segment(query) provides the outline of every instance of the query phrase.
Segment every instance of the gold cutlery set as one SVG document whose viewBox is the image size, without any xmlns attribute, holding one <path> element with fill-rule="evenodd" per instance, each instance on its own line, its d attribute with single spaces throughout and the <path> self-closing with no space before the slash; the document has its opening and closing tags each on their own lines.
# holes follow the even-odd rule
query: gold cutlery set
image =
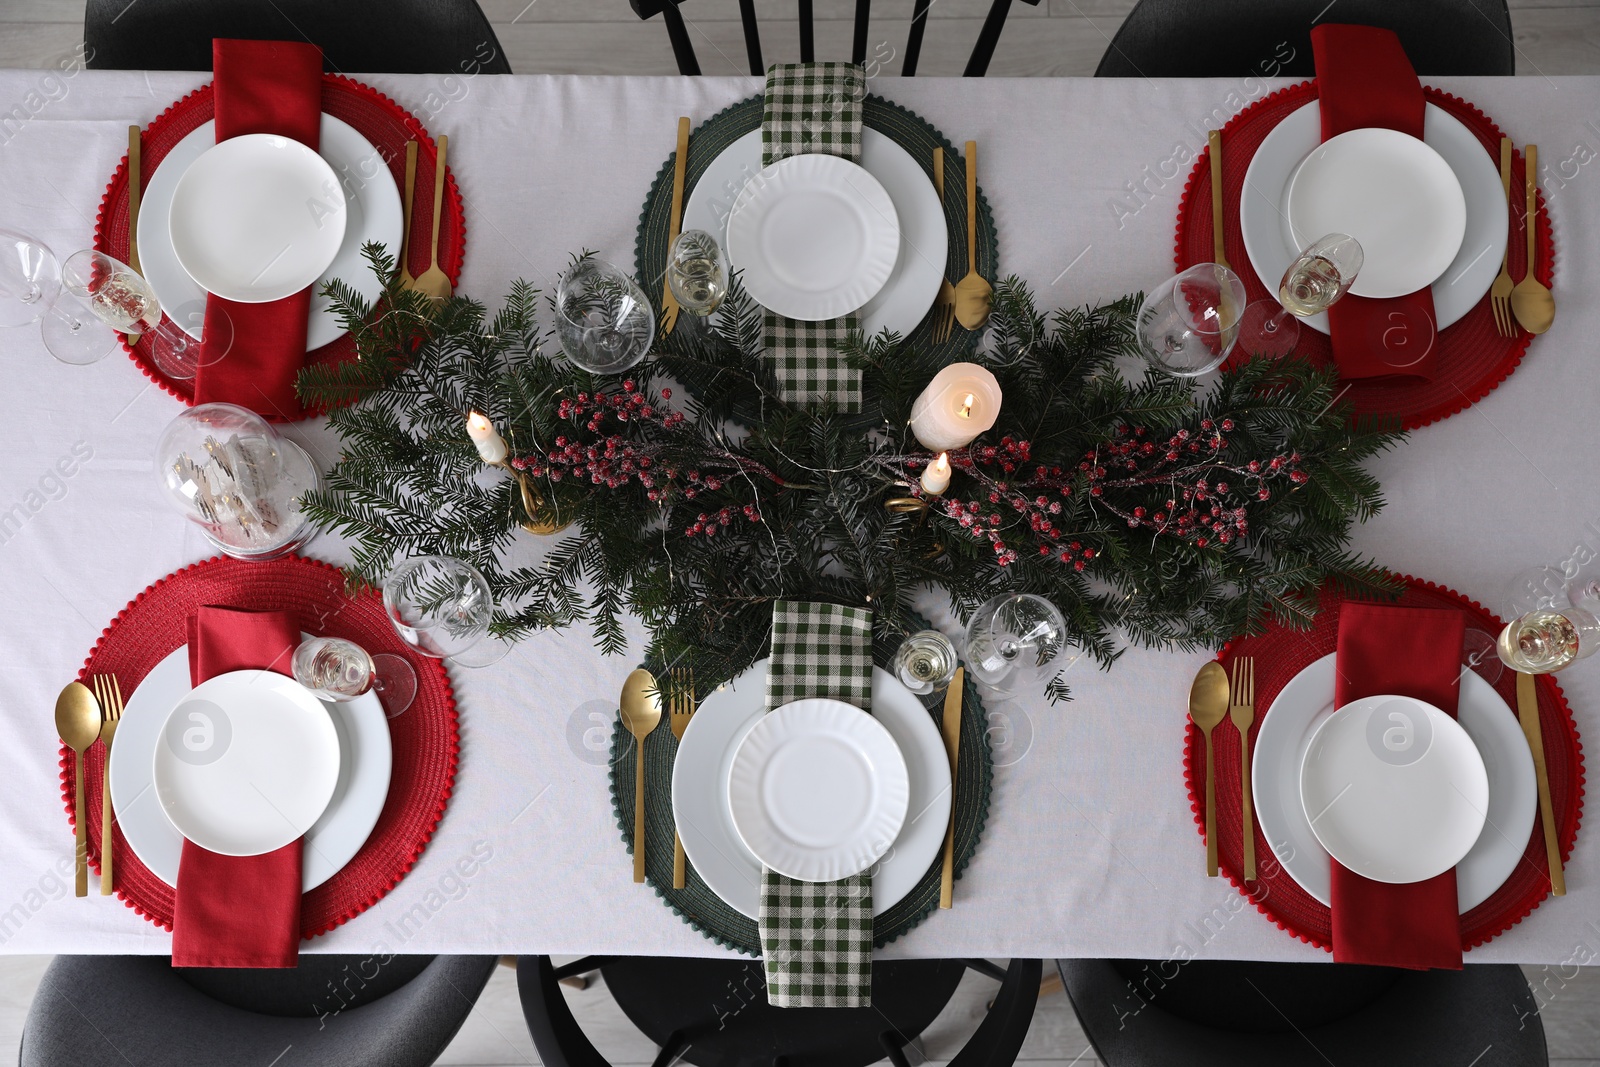
<svg viewBox="0 0 1600 1067">
<path fill-rule="evenodd" d="M 1203 735 L 1205 747 L 1205 830 L 1207 875 L 1213 877 L 1218 875 L 1218 854 L 1216 832 L 1215 785 L 1212 732 L 1227 716 L 1240 734 L 1242 799 L 1241 822 L 1244 845 L 1245 880 L 1256 880 L 1252 800 L 1250 790 L 1249 732 L 1254 720 L 1254 665 L 1251 656 L 1235 659 L 1232 682 L 1218 661 L 1206 662 L 1192 682 L 1189 704 L 1190 718 Z"/>
<path fill-rule="evenodd" d="M 1553 323 L 1555 308 L 1552 293 L 1536 278 L 1537 198 L 1538 150 L 1536 145 L 1525 145 L 1525 189 L 1526 268 L 1523 280 L 1513 285 L 1509 272 L 1509 243 L 1503 256 L 1501 269 L 1490 290 L 1491 305 L 1497 332 L 1506 337 L 1516 337 L 1518 326 L 1535 335 L 1545 333 Z M 1503 190 L 1514 216 L 1511 182 L 1512 141 L 1504 136 L 1501 140 L 1500 168 Z"/>
<path fill-rule="evenodd" d="M 94 691 L 77 681 L 67 684 L 58 697 L 55 710 L 57 730 L 62 742 L 74 751 L 75 896 L 87 896 L 87 823 L 83 776 L 84 757 L 87 751 L 97 740 L 103 744 L 105 754 L 101 773 L 102 809 L 100 850 L 101 862 L 101 895 L 110 895 L 113 890 L 113 867 L 112 828 L 114 821 L 109 782 L 109 761 L 112 744 L 123 710 L 123 700 L 118 679 L 113 675 L 94 675 Z"/>
<path fill-rule="evenodd" d="M 441 135 L 437 139 L 437 155 L 434 172 L 434 193 L 432 207 L 431 265 L 421 276 L 413 277 L 409 268 L 409 250 L 412 225 L 418 142 L 413 139 L 407 143 L 405 177 L 403 193 L 403 229 L 399 263 L 402 288 L 418 291 L 436 300 L 446 300 L 453 295 L 453 285 L 440 265 L 439 246 L 444 195 L 449 136 Z"/>
</svg>

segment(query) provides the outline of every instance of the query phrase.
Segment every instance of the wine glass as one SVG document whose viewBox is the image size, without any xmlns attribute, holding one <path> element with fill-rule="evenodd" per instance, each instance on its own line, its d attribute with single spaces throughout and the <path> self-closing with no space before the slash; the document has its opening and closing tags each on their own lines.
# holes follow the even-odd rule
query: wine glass
<svg viewBox="0 0 1600 1067">
<path fill-rule="evenodd" d="M 1515 670 L 1530 674 L 1552 673 L 1563 669 L 1577 660 L 1592 654 L 1600 647 L 1600 620 L 1588 612 L 1573 606 L 1560 609 L 1539 608 L 1524 614 L 1507 625 L 1498 638 L 1498 653 L 1503 662 Z"/>
<path fill-rule="evenodd" d="M 173 379 L 193 378 L 198 368 L 201 344 L 164 316 L 157 296 L 147 281 L 131 267 L 103 253 L 90 249 L 76 252 L 61 266 L 62 290 L 86 305 L 97 318 L 117 332 L 149 335 L 152 358 L 160 370 Z M 46 344 L 50 345 L 49 327 L 47 323 Z"/>
<path fill-rule="evenodd" d="M 392 718 L 410 707 L 418 691 L 418 680 L 415 670 L 404 657 L 390 653 L 370 655 L 359 644 L 340 638 L 318 637 L 301 641 L 292 658 L 292 672 L 295 679 L 321 699 L 336 702 L 350 701 L 370 691 L 377 693 L 388 717 Z"/>
<path fill-rule="evenodd" d="M 897 650 L 891 664 L 892 672 L 901 683 L 917 695 L 927 695 L 943 691 L 950 685 L 958 664 L 956 650 L 950 639 L 940 632 L 929 629 L 909 635 Z"/>
<path fill-rule="evenodd" d="M 725 260 L 714 236 L 704 230 L 688 230 L 680 234 L 673 242 L 668 256 L 667 279 L 669 288 L 683 310 L 698 316 L 708 316 L 720 305 L 727 293 L 728 278 Z"/>
<path fill-rule="evenodd" d="M 1067 635 L 1066 622 L 1059 610 L 1047 599 L 1033 594 L 1003 594 L 989 600 L 978 608 L 967 628 L 964 652 L 968 667 L 976 679 L 996 688 L 1010 688 L 1019 682 L 1050 677 L 1066 645 Z"/>
<path fill-rule="evenodd" d="M 46 246 L 25 234 L 0 227 L 0 328 L 29 325 L 41 321 L 60 292 L 60 265 L 54 253 Z"/>
<path fill-rule="evenodd" d="M 655 335 L 655 316 L 648 300 L 631 277 L 612 264 L 591 258 L 581 260 L 559 283 L 555 299 L 557 330 L 562 348 L 570 362 L 594 374 L 617 374 L 637 364 L 648 352 Z"/>
<path fill-rule="evenodd" d="M 1283 306 L 1295 315 L 1310 316 L 1325 311 L 1348 292 L 1364 262 L 1363 251 L 1358 241 L 1349 235 L 1333 233 L 1314 241 L 1288 267 L 1279 285 L 1279 298 Z"/>
<path fill-rule="evenodd" d="M 467 667 L 488 665 L 470 653 L 487 636 L 495 607 L 492 593 L 483 574 L 469 563 L 445 555 L 414 557 L 395 566 L 383 584 L 383 600 L 389 619 L 404 640 L 424 655 L 458 662 Z"/>
<path fill-rule="evenodd" d="M 1231 269 L 1214 263 L 1201 263 L 1187 269 L 1155 287 L 1144 299 L 1135 322 L 1142 354 L 1155 367 L 1174 376 L 1193 377 L 1217 368 L 1227 357 L 1238 339 L 1238 325 L 1249 300 L 1243 283 Z"/>
<path fill-rule="evenodd" d="M 1262 300 L 1249 303 L 1240 319 L 1237 346 L 1250 356 L 1268 359 L 1279 359 L 1288 356 L 1298 342 L 1301 330 L 1299 320 L 1275 300 Z"/>
</svg>

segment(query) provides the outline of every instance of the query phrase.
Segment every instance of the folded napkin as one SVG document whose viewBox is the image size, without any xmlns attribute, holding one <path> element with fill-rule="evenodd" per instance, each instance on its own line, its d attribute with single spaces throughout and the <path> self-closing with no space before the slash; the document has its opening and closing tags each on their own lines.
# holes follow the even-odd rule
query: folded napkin
<svg viewBox="0 0 1600 1067">
<path fill-rule="evenodd" d="M 764 868 L 758 920 L 769 1002 L 775 1007 L 862 1007 L 871 1005 L 872 897 L 871 874 L 866 872 L 828 884 L 793 880 Z M 768 710 L 808 697 L 844 700 L 870 714 L 872 670 L 872 612 L 821 603 L 779 601 L 775 604 L 767 699 Z"/>
<path fill-rule="evenodd" d="M 771 65 L 767 74 L 762 126 L 763 166 L 797 154 L 831 154 L 856 162 L 860 161 L 865 77 L 862 68 L 853 64 L 828 62 Z M 763 318 L 763 348 L 773 363 L 781 397 L 801 404 L 832 398 L 843 411 L 859 411 L 861 403 L 861 372 L 850 368 L 837 349 L 857 323 L 855 314 L 824 321 L 795 321 L 768 311 Z"/>
<path fill-rule="evenodd" d="M 297 840 L 273 852 L 249 857 L 223 856 L 185 839 L 181 856 L 174 912 L 172 962 L 173 966 L 288 968 L 297 966 L 302 888 L 302 840 Z M 196 685 L 219 674 L 246 669 L 270 669 L 286 675 L 301 632 L 291 613 L 257 612 L 207 605 L 187 620 L 191 683 Z"/>
<path fill-rule="evenodd" d="M 1456 716 L 1465 620 L 1460 611 L 1347 602 L 1340 613 L 1336 669 L 1335 708 L 1367 696 L 1386 694 L 1410 696 Z M 1397 885 L 1377 882 L 1358 875 L 1331 859 L 1332 877 L 1331 906 L 1334 957 L 1336 961 L 1418 969 L 1463 967 L 1455 869 L 1423 882 Z"/>
<path fill-rule="evenodd" d="M 267 417 L 291 421 L 303 415 L 293 384 L 304 362 L 311 286 L 291 296 L 267 303 L 241 303 L 208 294 L 205 333 L 195 385 L 195 403 L 226 402 L 241 405 Z M 319 147 L 321 112 L 322 54 L 317 46 L 296 42 L 216 39 L 214 45 L 215 138 L 219 142 L 244 134 L 265 133 L 288 137 L 314 149 Z M 231 328 L 211 329 L 219 321 Z"/>
<path fill-rule="evenodd" d="M 1357 25 L 1325 24 L 1314 27 L 1311 34 L 1318 88 L 1322 141 L 1358 128 L 1384 127 L 1422 138 L 1425 104 L 1421 86 L 1396 34 L 1386 29 Z M 1347 294 L 1329 310 L 1330 340 L 1341 377 L 1351 379 L 1398 375 L 1432 379 L 1437 371 L 1436 320 L 1430 287 L 1408 295 L 1380 300 Z M 1318 239 L 1322 234 L 1306 234 L 1308 241 Z"/>
</svg>

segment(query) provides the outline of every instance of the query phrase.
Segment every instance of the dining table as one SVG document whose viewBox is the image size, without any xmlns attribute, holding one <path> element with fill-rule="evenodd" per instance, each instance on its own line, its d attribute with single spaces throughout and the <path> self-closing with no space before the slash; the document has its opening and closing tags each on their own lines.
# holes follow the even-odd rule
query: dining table
<svg viewBox="0 0 1600 1067">
<path fill-rule="evenodd" d="M 0 408 L 0 921 L 0 953 L 170 953 L 172 936 L 114 897 L 72 896 L 72 835 L 61 808 L 53 701 L 102 631 L 140 589 L 213 551 L 161 498 L 153 471 L 156 438 L 181 407 L 120 352 L 86 367 L 52 360 L 34 329 L 0 330 L 5 372 Z M 1330 954 L 1281 931 L 1226 880 L 1208 878 L 1183 771 L 1189 682 L 1213 652 L 1132 648 L 1107 670 L 1086 658 L 1069 664 L 1070 702 L 1030 691 L 985 701 L 995 780 L 981 843 L 946 909 L 879 951 L 880 957 L 1108 957 L 1322 961 Z M 449 669 L 460 711 L 461 750 L 453 797 L 417 865 L 376 905 L 302 946 L 306 952 L 371 953 L 727 955 L 634 881 L 608 790 L 608 754 L 619 689 L 643 648 L 644 626 L 631 621 L 632 654 L 603 656 L 584 627 L 534 634 L 489 667 Z M 1422 79 L 1485 110 L 1520 144 L 1539 144 L 1543 188 L 1559 243 L 1559 315 L 1510 378 L 1458 415 L 1419 429 L 1371 462 L 1387 505 L 1353 532 L 1352 548 L 1391 569 L 1448 586 L 1496 611 L 1508 579 L 1523 567 L 1600 553 L 1600 76 Z M 1173 273 L 1174 216 L 1209 129 L 1291 81 L 1280 79 L 876 78 L 867 87 L 962 140 L 983 145 L 983 180 L 997 230 L 1001 274 L 1022 278 L 1045 308 L 1091 305 L 1150 287 Z M 631 263 L 641 197 L 674 145 L 677 116 L 702 120 L 762 89 L 759 77 L 356 75 L 449 138 L 450 166 L 461 188 L 469 247 L 457 292 L 492 302 L 515 277 L 548 291 L 577 250 Z M 93 244 L 96 206 L 127 145 L 127 130 L 209 81 L 209 73 L 81 70 L 0 70 L 0 225 L 26 230 L 63 256 Z M 1465 958 L 1470 962 L 1576 965 L 1600 959 L 1600 852 L 1581 838 L 1566 868 L 1567 891 Z M 1581 661 L 1559 677 L 1582 738 L 1600 728 L 1600 661 Z M 340 447 L 323 419 L 281 428 L 327 470 Z M 338 566 L 351 558 L 347 543 L 325 533 L 300 551 Z M 956 625 L 948 604 L 929 594 L 921 610 L 948 630 Z M 510 550 L 535 559 L 559 538 L 522 537 Z"/>
</svg>

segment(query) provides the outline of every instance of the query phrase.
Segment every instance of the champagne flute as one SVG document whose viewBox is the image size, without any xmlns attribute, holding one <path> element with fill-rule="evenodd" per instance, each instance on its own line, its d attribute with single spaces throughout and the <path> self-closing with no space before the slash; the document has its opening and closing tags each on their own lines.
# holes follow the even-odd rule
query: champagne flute
<svg viewBox="0 0 1600 1067">
<path fill-rule="evenodd" d="M 893 674 L 911 691 L 919 695 L 928 695 L 941 692 L 950 685 L 958 665 L 955 647 L 948 637 L 936 630 L 923 630 L 908 636 L 897 649 L 891 665 Z"/>
<path fill-rule="evenodd" d="M 406 710 L 414 700 L 418 687 L 418 679 L 415 671 L 404 657 L 388 653 L 370 655 L 359 644 L 340 638 L 318 637 L 301 641 L 292 658 L 292 674 L 297 681 L 323 700 L 335 702 L 348 702 L 370 691 L 377 693 L 388 717 L 392 718 Z"/>
<path fill-rule="evenodd" d="M 726 296 L 728 285 L 726 264 L 716 240 L 710 233 L 702 230 L 688 230 L 680 234 L 674 241 L 669 252 L 667 278 L 670 289 L 682 309 L 698 316 L 707 316 L 714 312 Z"/>
<path fill-rule="evenodd" d="M 1503 662 L 1515 670 L 1530 674 L 1552 673 L 1563 669 L 1577 660 L 1593 654 L 1600 645 L 1600 619 L 1579 608 L 1567 607 L 1561 609 L 1537 608 L 1517 618 L 1505 627 L 1498 640 L 1498 653 Z"/>
<path fill-rule="evenodd" d="M 1349 235 L 1333 233 L 1314 241 L 1289 266 L 1280 282 L 1278 298 L 1286 309 L 1298 316 L 1310 316 L 1325 311 L 1348 292 L 1364 262 L 1363 251 L 1358 241 Z"/>
<path fill-rule="evenodd" d="M 117 332 L 147 334 L 150 338 L 152 358 L 163 373 L 175 379 L 193 378 L 199 365 L 200 344 L 163 315 L 159 300 L 147 281 L 129 266 L 103 253 L 93 250 L 83 250 L 69 257 L 61 269 L 63 291 L 84 304 L 94 316 Z M 59 358 L 63 358 L 51 343 L 51 331 L 47 323 L 45 343 Z M 57 341 L 72 349 L 76 342 L 58 337 Z M 72 338 L 78 335 L 78 326 L 68 330 Z"/>
</svg>

